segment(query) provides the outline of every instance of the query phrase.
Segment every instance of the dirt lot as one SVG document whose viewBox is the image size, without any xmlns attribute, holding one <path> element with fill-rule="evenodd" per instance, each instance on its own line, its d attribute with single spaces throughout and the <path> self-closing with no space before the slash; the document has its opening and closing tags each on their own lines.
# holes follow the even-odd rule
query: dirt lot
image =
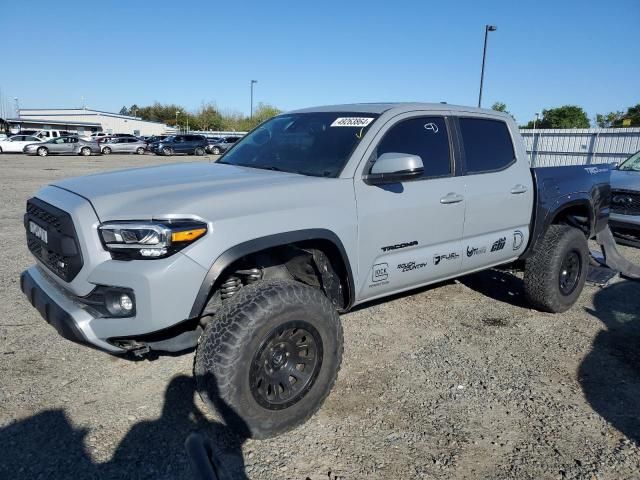
<svg viewBox="0 0 640 480">
<path fill-rule="evenodd" d="M 240 478 L 297 479 L 421 478 L 613 479 L 640 478 L 640 284 L 620 280 L 604 289 L 587 286 L 578 304 L 568 313 L 556 316 L 531 311 L 523 301 L 519 277 L 503 272 L 487 272 L 396 297 L 387 302 L 371 304 L 343 316 L 345 343 L 343 366 L 336 387 L 318 414 L 298 430 L 267 442 L 238 439 L 210 415 L 195 394 L 191 374 L 192 354 L 131 363 L 60 339 L 23 297 L 18 282 L 20 272 L 33 263 L 25 246 L 22 218 L 26 199 L 41 185 L 57 178 L 118 168 L 195 159 L 130 156 L 44 158 L 0 155 L 0 245 L 0 474 L 0 478 L 191 478 L 183 447 L 184 438 L 195 429 L 214 437 L 218 454 L 226 459 Z M 622 248 L 625 255 L 640 264 L 640 251 Z"/>
</svg>

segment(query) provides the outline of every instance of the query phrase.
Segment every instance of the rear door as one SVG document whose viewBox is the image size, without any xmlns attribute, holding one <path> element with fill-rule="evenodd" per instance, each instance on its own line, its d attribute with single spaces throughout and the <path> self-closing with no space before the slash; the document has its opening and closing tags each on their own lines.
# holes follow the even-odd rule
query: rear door
<svg viewBox="0 0 640 480">
<path fill-rule="evenodd" d="M 462 272 L 468 272 L 515 260 L 524 250 L 528 242 L 533 203 L 533 183 L 527 157 L 515 147 L 521 146 L 515 124 L 491 117 L 467 116 L 461 115 L 457 120 L 464 170 L 466 208 L 464 226 Z"/>
<path fill-rule="evenodd" d="M 461 243 L 465 210 L 464 191 L 464 178 L 456 176 L 450 126 L 445 114 L 439 115 L 416 112 L 400 115 L 388 123 L 377 135 L 365 155 L 367 162 L 354 179 L 358 214 L 359 276 L 358 297 L 364 299 L 407 289 L 456 275 L 460 271 L 462 254 Z M 421 156 L 425 170 L 422 178 L 406 182 L 382 185 L 368 185 L 362 178 L 362 174 L 368 174 L 379 155 L 392 152 Z"/>
</svg>

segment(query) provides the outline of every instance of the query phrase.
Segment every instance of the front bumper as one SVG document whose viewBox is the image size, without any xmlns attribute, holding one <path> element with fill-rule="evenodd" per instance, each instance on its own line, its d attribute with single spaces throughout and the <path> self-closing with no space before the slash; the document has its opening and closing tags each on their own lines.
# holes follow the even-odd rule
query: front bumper
<svg viewBox="0 0 640 480">
<path fill-rule="evenodd" d="M 612 228 L 635 230 L 640 233 L 640 215 L 628 215 L 615 213 L 611 213 L 609 218 L 609 222 Z"/>
<path fill-rule="evenodd" d="M 107 342 L 96 337 L 94 333 L 87 327 L 94 317 L 89 312 L 85 310 L 84 306 L 65 293 L 46 277 L 39 267 L 33 266 L 21 274 L 20 281 L 21 290 L 41 315 L 62 337 L 79 344 L 96 347 L 114 353 L 120 353 L 126 350 L 114 346 Z"/>
</svg>

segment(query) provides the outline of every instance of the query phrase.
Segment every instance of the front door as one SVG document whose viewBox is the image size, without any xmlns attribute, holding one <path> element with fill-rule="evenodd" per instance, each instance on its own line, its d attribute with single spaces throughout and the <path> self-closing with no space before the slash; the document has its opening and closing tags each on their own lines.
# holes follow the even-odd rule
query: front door
<svg viewBox="0 0 640 480">
<path fill-rule="evenodd" d="M 379 132 L 365 158 L 369 159 L 361 173 L 368 173 L 376 158 L 385 153 L 394 152 L 420 156 L 424 165 L 424 177 L 406 182 L 383 185 L 367 185 L 358 173 L 354 179 L 358 213 L 359 235 L 359 274 L 358 297 L 363 299 L 376 297 L 454 276 L 460 271 L 462 256 L 461 243 L 465 211 L 464 178 L 456 176 L 448 122 L 444 116 L 421 115 L 414 113 L 399 116 Z"/>
</svg>

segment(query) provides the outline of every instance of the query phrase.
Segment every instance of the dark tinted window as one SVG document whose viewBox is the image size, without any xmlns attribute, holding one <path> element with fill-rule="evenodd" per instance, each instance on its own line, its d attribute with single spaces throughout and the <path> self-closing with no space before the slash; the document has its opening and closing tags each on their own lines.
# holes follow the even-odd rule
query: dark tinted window
<svg viewBox="0 0 640 480">
<path fill-rule="evenodd" d="M 424 177 L 437 177 L 449 175 L 451 171 L 451 165 L 448 134 L 444 117 L 421 117 L 402 121 L 387 132 L 377 148 L 377 156 L 391 152 L 402 153 L 421 156 L 424 167 Z"/>
<path fill-rule="evenodd" d="M 488 172 L 503 169 L 513 162 L 515 156 L 512 141 L 506 123 L 496 120 L 489 120 L 473 118 L 460 118 L 460 125 L 465 155 L 467 172 L 472 173 Z"/>
</svg>

